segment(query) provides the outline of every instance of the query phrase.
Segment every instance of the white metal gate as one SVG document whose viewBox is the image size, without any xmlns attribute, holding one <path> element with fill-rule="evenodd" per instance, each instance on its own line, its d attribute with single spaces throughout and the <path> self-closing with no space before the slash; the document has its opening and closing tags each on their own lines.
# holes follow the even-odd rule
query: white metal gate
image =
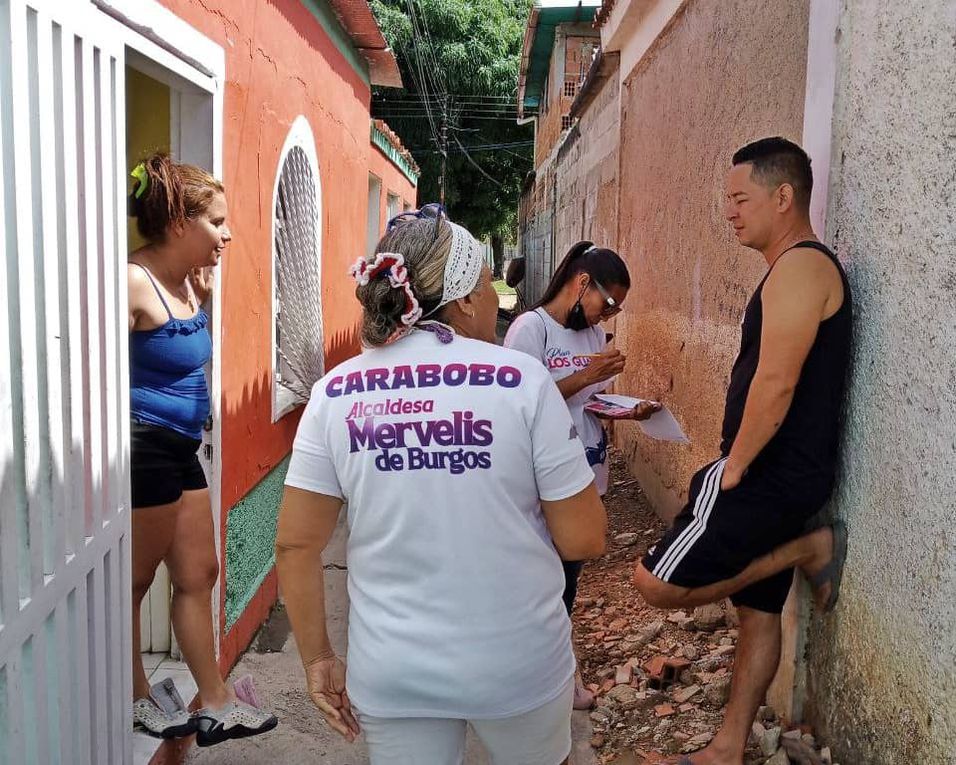
<svg viewBox="0 0 956 765">
<path fill-rule="evenodd" d="M 93 7 L 77 0 L 0 0 L 0 230 L 4 238 L 4 262 L 0 270 L 0 639 L 0 763 L 120 763 L 130 761 L 130 545 L 129 540 L 127 302 L 125 282 L 124 63 L 122 46 L 107 34 Z"/>
</svg>

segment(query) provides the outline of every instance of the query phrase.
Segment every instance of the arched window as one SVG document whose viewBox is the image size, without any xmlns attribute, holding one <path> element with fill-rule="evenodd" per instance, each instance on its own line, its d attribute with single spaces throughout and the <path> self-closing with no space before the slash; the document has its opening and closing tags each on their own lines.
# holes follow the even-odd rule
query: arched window
<svg viewBox="0 0 956 765">
<path fill-rule="evenodd" d="M 294 122 L 281 152 L 273 199 L 273 374 L 273 422 L 308 399 L 313 384 L 324 374 L 324 354 L 321 300 L 321 188 L 313 134 L 306 118 L 300 115 Z"/>
</svg>

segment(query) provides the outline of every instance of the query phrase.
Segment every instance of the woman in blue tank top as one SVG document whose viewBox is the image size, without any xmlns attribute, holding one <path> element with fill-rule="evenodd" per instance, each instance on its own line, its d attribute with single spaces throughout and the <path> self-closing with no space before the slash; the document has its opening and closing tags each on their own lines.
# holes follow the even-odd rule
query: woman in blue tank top
<svg viewBox="0 0 956 765">
<path fill-rule="evenodd" d="M 201 306 L 212 290 L 211 272 L 231 238 L 226 222 L 227 208 L 223 185 L 201 168 L 176 163 L 158 153 L 134 168 L 130 210 L 147 245 L 131 254 L 128 267 L 131 403 L 132 570 L 134 723 L 151 735 L 167 738 L 196 734 L 201 747 L 231 738 L 252 735 L 274 728 L 277 718 L 241 700 L 221 679 L 214 649 L 211 597 L 218 573 L 213 520 L 205 475 L 197 455 L 210 404 L 204 368 L 213 353 L 207 316 Z M 185 660 L 197 684 L 203 707 L 190 715 L 170 679 L 150 687 L 140 655 L 140 605 L 162 560 L 167 564 L 172 584 L 172 623 Z"/>
</svg>

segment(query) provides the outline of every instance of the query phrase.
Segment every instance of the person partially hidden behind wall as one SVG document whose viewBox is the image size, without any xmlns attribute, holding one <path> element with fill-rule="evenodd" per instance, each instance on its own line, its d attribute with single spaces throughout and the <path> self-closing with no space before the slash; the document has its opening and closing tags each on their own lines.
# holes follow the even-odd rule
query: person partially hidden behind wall
<svg viewBox="0 0 956 765">
<path fill-rule="evenodd" d="M 759 140 L 736 151 L 726 181 L 726 215 L 742 245 L 761 252 L 769 268 L 747 307 L 742 326 L 742 340 L 727 392 L 720 459 L 704 467 L 691 480 L 688 503 L 671 528 L 636 568 L 633 581 L 650 605 L 660 608 L 691 608 L 730 597 L 739 612 L 740 628 L 730 698 L 721 730 L 704 750 L 667 761 L 679 765 L 741 765 L 751 724 L 779 665 L 781 639 L 781 613 L 797 567 L 809 578 L 817 607 L 828 613 L 836 603 L 846 552 L 846 530 L 842 523 L 805 531 L 831 495 L 835 481 L 842 402 L 851 349 L 851 295 L 847 278 L 837 258 L 815 235 L 808 216 L 813 177 L 809 158 L 800 147 L 780 137 Z"/>
</svg>

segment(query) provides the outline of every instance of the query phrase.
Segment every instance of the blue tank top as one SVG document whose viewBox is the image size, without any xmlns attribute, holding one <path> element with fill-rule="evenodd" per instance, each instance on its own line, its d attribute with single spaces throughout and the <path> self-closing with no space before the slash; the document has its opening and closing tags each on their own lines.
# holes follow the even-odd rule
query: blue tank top
<svg viewBox="0 0 956 765">
<path fill-rule="evenodd" d="M 194 439 L 201 439 L 203 426 L 210 412 L 210 403 L 204 368 L 211 357 L 212 349 L 211 338 L 207 329 L 208 315 L 201 309 L 190 319 L 175 318 L 152 276 L 145 267 L 140 266 L 147 275 L 168 314 L 168 321 L 156 329 L 130 332 L 131 417 L 143 422 L 167 428 Z"/>
</svg>

